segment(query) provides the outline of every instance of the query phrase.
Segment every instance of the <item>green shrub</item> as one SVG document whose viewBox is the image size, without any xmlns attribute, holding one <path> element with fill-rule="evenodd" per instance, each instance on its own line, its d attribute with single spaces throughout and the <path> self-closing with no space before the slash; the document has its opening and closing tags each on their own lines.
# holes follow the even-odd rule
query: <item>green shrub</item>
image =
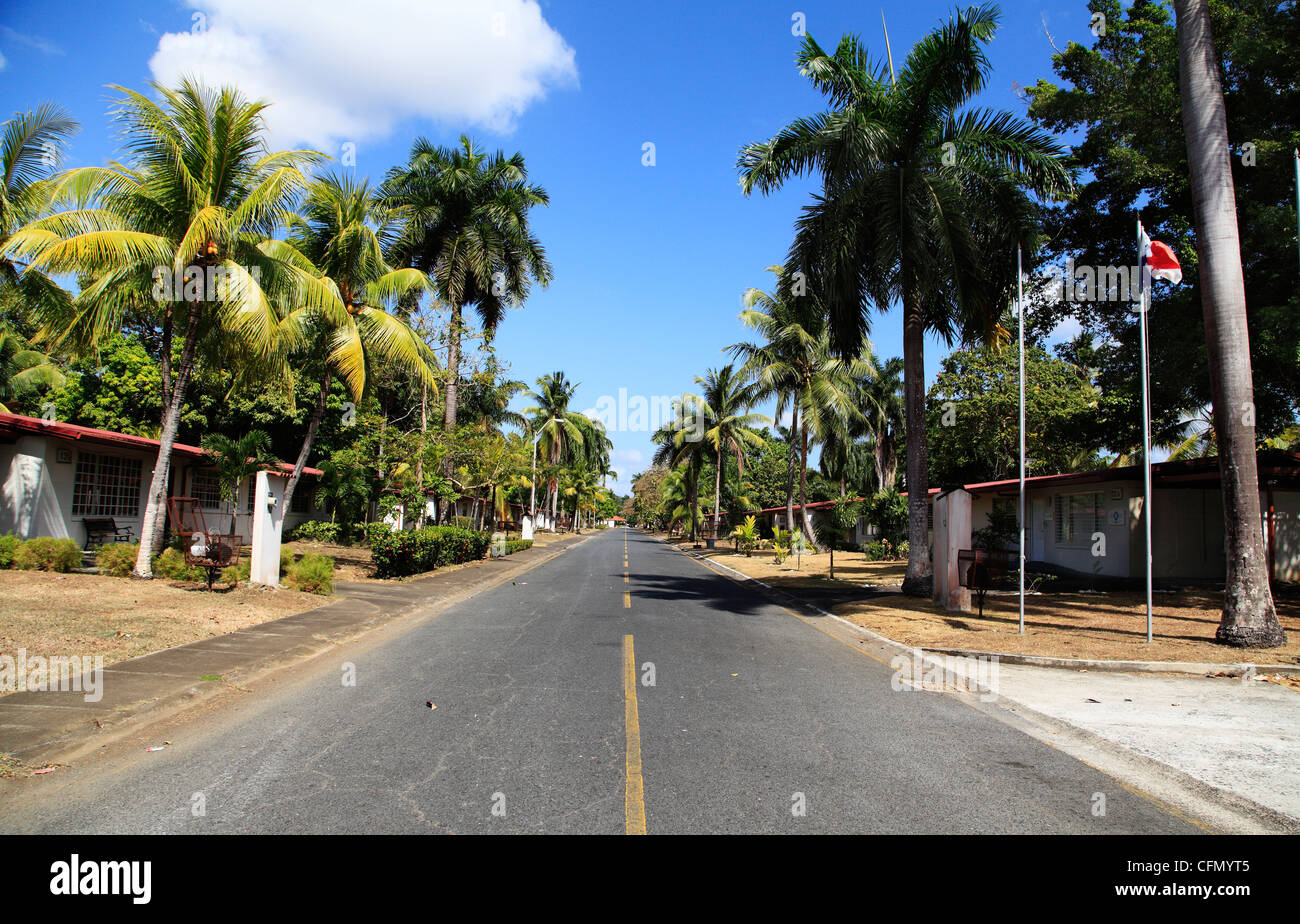
<svg viewBox="0 0 1300 924">
<path fill-rule="evenodd" d="M 220 576 L 220 581 L 224 583 L 233 584 L 249 581 L 251 567 L 248 558 L 243 558 L 236 564 L 222 569 Z"/>
<path fill-rule="evenodd" d="M 138 544 L 118 543 L 111 543 L 99 547 L 96 553 L 96 564 L 102 574 L 119 577 L 127 577 L 132 573 L 139 550 Z"/>
<path fill-rule="evenodd" d="M 292 565 L 289 571 L 287 582 L 291 587 L 304 592 L 326 595 L 333 594 L 334 559 L 325 556 L 308 552 Z"/>
<path fill-rule="evenodd" d="M 13 567 L 15 554 L 22 540 L 10 532 L 0 536 L 0 569 L 7 569 Z"/>
<path fill-rule="evenodd" d="M 373 521 L 369 523 L 359 524 L 355 524 L 356 534 L 361 537 L 361 544 L 367 547 L 371 546 L 375 537 L 393 533 L 391 528 L 388 524 L 381 521 Z"/>
<path fill-rule="evenodd" d="M 169 547 L 155 557 L 152 567 L 155 575 L 169 580 L 186 581 L 201 581 L 206 580 L 206 570 L 200 567 L 186 565 L 183 552 L 173 547 Z"/>
<path fill-rule="evenodd" d="M 280 550 L 280 558 L 279 573 L 282 577 L 289 571 L 295 560 L 296 552 L 291 545 L 283 544 Z"/>
<path fill-rule="evenodd" d="M 376 531 L 371 540 L 372 557 L 379 577 L 410 575 L 434 570 L 438 567 L 484 558 L 491 544 L 491 537 L 487 534 L 452 526 L 435 526 L 413 531 L 387 532 Z"/>
<path fill-rule="evenodd" d="M 14 555 L 14 566 L 23 570 L 39 570 L 55 572 L 66 572 L 79 565 L 82 559 L 81 549 L 74 540 L 66 538 L 37 537 L 23 542 L 17 549 Z"/>
<path fill-rule="evenodd" d="M 342 532 L 340 524 L 322 521 L 311 520 L 301 524 L 294 529 L 290 538 L 297 541 L 311 541 L 332 544 L 338 544 Z"/>
</svg>

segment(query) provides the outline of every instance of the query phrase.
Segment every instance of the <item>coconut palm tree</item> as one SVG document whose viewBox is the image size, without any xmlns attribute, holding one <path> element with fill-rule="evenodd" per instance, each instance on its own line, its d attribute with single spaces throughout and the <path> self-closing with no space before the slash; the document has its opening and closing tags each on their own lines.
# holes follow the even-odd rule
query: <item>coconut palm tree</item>
<svg viewBox="0 0 1300 924">
<path fill-rule="evenodd" d="M 84 283 L 72 306 L 40 305 L 37 310 L 45 337 L 88 353 L 104 338 L 118 332 L 126 311 L 153 308 L 162 331 L 164 406 L 159 451 L 147 495 L 135 576 L 152 577 L 151 558 L 161 522 L 173 445 L 201 340 L 221 340 L 259 360 L 275 357 L 279 346 L 279 302 L 325 306 L 337 298 L 309 273 L 277 256 L 282 244 L 271 239 L 308 182 L 303 170 L 325 156 L 311 151 L 269 152 L 264 141 L 263 102 L 249 102 L 234 88 L 211 89 L 186 79 L 175 89 L 154 85 L 159 101 L 123 88 L 114 113 L 126 146 L 127 162 L 71 170 L 59 178 L 49 193 L 54 210 L 14 233 L 1 250 L 42 273 L 77 273 Z M 183 342 L 178 365 L 172 370 L 170 363 L 173 330 L 179 331 Z"/>
<path fill-rule="evenodd" d="M 4 247 L 14 232 L 40 217 L 49 205 L 53 185 L 50 181 L 60 162 L 68 139 L 79 127 L 62 108 L 47 103 L 35 110 L 17 114 L 0 127 L 0 313 L 6 316 L 21 316 L 29 312 L 67 311 L 72 297 L 44 273 L 17 259 Z"/>
<path fill-rule="evenodd" d="M 527 183 L 527 171 L 522 153 L 507 158 L 499 151 L 491 155 L 477 149 L 467 136 L 462 135 L 458 147 L 438 147 L 422 137 L 415 141 L 407 164 L 390 171 L 382 188 L 385 203 L 401 215 L 401 229 L 388 248 L 390 263 L 417 268 L 433 278 L 438 296 L 450 309 L 446 379 L 444 428 L 451 431 L 456 425 L 464 309 L 473 305 L 488 337 L 494 333 L 508 307 L 524 302 L 534 281 L 544 287 L 551 281 L 552 269 L 528 222 L 530 209 L 550 203 L 545 188 Z"/>
<path fill-rule="evenodd" d="M 662 424 L 651 437 L 657 447 L 653 459 L 653 465 L 666 467 L 680 474 L 680 484 L 685 496 L 685 505 L 689 507 L 690 539 L 696 541 L 699 518 L 698 507 L 698 480 L 709 448 L 704 436 L 704 419 L 695 399 L 689 395 L 683 395 L 676 405 L 676 411 L 672 419 Z"/>
<path fill-rule="evenodd" d="M 867 417 L 867 431 L 871 437 L 878 493 L 894 488 L 897 469 L 897 447 L 904 430 L 903 377 L 903 360 L 897 356 L 881 362 L 877 356 L 869 358 L 871 373 L 862 384 L 864 391 L 863 410 Z"/>
<path fill-rule="evenodd" d="M 322 303 L 294 307 L 280 325 L 287 346 L 308 347 L 320 358 L 319 393 L 282 502 L 288 510 L 323 415 L 333 379 L 338 378 L 358 405 L 367 393 L 368 371 L 378 362 L 388 363 L 415 376 L 426 387 L 437 389 L 436 358 L 420 337 L 395 313 L 384 308 L 429 289 L 429 280 L 419 269 L 392 269 L 382 258 L 382 244 L 388 216 L 366 181 L 330 173 L 312 182 L 298 215 L 290 217 L 288 239 L 271 245 L 275 255 L 309 272 L 318 273 L 330 297 Z"/>
<path fill-rule="evenodd" d="M 698 395 L 689 395 L 704 420 L 704 439 L 713 449 L 716 468 L 715 480 L 714 529 L 715 537 L 720 527 L 721 502 L 724 478 L 724 452 L 731 452 L 736 456 L 740 477 L 744 474 L 745 447 L 760 448 L 763 444 L 763 438 L 748 428 L 773 422 L 765 415 L 747 412 L 754 402 L 759 389 L 745 374 L 738 374 L 731 363 L 719 369 L 709 369 L 703 377 L 697 376 L 695 381 L 703 391 Z"/>
<path fill-rule="evenodd" d="M 775 417 L 780 418 L 789 410 L 792 420 L 786 496 L 787 526 L 792 529 L 796 469 L 803 535 L 811 541 L 815 534 L 807 505 L 807 458 L 809 447 L 826 441 L 861 415 L 856 383 L 871 373 L 865 356 L 844 360 L 833 355 L 819 302 L 813 295 L 796 296 L 790 275 L 778 266 L 768 268 L 778 276 L 778 286 L 772 294 L 751 287 L 743 297 L 746 308 L 740 315 L 741 322 L 761 336 L 760 342 L 740 342 L 727 348 L 733 355 L 744 359 L 742 374 L 754 380 L 756 400 L 776 399 Z"/>
<path fill-rule="evenodd" d="M 67 381 L 62 369 L 51 360 L 48 354 L 32 349 L 24 338 L 5 324 L 0 324 L 0 397 L 5 403 L 23 399 L 42 388 L 48 389 L 61 387 Z M 0 411 L 10 412 L 10 407 L 0 402 Z"/>
<path fill-rule="evenodd" d="M 235 439 L 216 433 L 205 435 L 201 445 L 217 471 L 219 485 L 223 491 L 230 496 L 232 501 L 230 533 L 234 535 L 239 505 L 239 490 L 242 484 L 261 470 L 278 464 L 279 460 L 272 454 L 270 437 L 264 430 L 254 429 Z"/>
<path fill-rule="evenodd" d="M 554 475 L 555 467 L 571 462 L 582 448 L 585 439 L 584 427 L 578 420 L 581 415 L 568 409 L 579 385 L 570 382 L 561 370 L 537 378 L 535 389 L 526 392 L 525 397 L 534 403 L 520 412 L 529 419 L 529 430 L 537 442 L 537 449 L 547 466 L 553 470 L 547 480 L 552 522 L 558 513 L 557 479 Z"/>
<path fill-rule="evenodd" d="M 1224 609 L 1215 640 L 1238 647 L 1275 647 L 1285 644 L 1286 636 L 1275 612 L 1263 539 L 1256 455 L 1252 374 L 1243 273 L 1219 59 L 1214 48 L 1207 0 L 1175 0 L 1179 49 L 1182 113 L 1191 175 L 1200 283 L 1224 508 L 1226 567 Z"/>
<path fill-rule="evenodd" d="M 924 416 L 924 340 L 927 329 L 949 342 L 990 336 L 1015 281 L 1013 254 L 1018 243 L 1032 254 L 1037 210 L 1025 191 L 1046 197 L 1061 195 L 1070 187 L 1060 148 L 1048 135 L 1008 113 L 963 107 L 984 88 L 990 69 L 983 47 L 994 35 L 999 15 L 994 5 L 963 9 L 913 47 L 898 72 L 872 61 L 857 38 L 846 34 L 832 54 L 806 35 L 797 57 L 798 67 L 830 102 L 828 111 L 794 121 L 770 140 L 743 148 L 738 159 L 743 193 L 770 193 L 792 176 L 818 173 L 822 188 L 800 217 L 787 263 L 822 300 L 828 314 L 832 345 L 839 356 L 856 355 L 869 332 L 868 303 L 885 310 L 898 301 L 902 306 L 910 553 L 904 589 L 911 593 L 928 593 L 930 573 L 927 520 L 928 472 Z"/>
</svg>

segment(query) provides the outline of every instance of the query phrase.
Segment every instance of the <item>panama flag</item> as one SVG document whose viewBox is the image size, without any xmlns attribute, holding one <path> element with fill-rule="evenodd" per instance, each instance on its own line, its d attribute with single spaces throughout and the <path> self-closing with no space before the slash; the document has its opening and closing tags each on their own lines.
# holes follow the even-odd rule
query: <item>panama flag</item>
<svg viewBox="0 0 1300 924">
<path fill-rule="evenodd" d="M 1171 248 L 1165 243 L 1151 240 L 1143 228 L 1140 233 L 1140 262 L 1143 269 L 1153 278 L 1163 279 L 1174 284 L 1180 284 L 1182 277 L 1181 266 Z"/>
</svg>

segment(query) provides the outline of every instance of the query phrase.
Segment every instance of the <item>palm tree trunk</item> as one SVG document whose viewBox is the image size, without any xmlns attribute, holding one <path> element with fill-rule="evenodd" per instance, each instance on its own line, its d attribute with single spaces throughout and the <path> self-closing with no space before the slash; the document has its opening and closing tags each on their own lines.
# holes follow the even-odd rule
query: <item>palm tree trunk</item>
<svg viewBox="0 0 1300 924">
<path fill-rule="evenodd" d="M 694 544 L 697 540 L 698 500 L 698 481 L 699 473 L 694 467 L 694 463 L 688 463 L 688 473 L 690 477 L 690 541 Z"/>
<path fill-rule="evenodd" d="M 1223 614 L 1215 641 L 1243 648 L 1276 647 L 1286 643 L 1286 636 L 1275 613 L 1263 540 L 1255 443 L 1253 388 L 1243 273 L 1222 86 L 1210 26 L 1207 0 L 1175 0 L 1180 57 L 1181 94 L 1196 224 L 1201 289 L 1224 510 L 1226 549 L 1226 577 Z"/>
<path fill-rule="evenodd" d="M 720 534 L 720 501 L 722 481 L 722 466 L 723 464 L 721 446 L 720 440 L 716 456 L 715 497 L 715 502 L 713 532 L 716 539 Z"/>
<path fill-rule="evenodd" d="M 810 513 L 807 508 L 806 486 L 808 440 L 806 418 L 800 434 L 801 454 L 800 459 L 799 488 L 800 516 L 806 543 L 813 551 L 817 551 L 817 544 Z"/>
<path fill-rule="evenodd" d="M 924 411 L 925 390 L 924 373 L 924 321 L 919 297 L 905 274 L 904 311 L 904 398 L 907 433 L 907 482 L 909 519 L 908 536 L 909 546 L 908 563 L 902 586 L 903 593 L 913 596 L 930 596 L 933 571 L 929 558 L 928 515 L 928 457 Z"/>
<path fill-rule="evenodd" d="M 308 429 L 291 475 L 286 486 L 282 504 L 282 520 L 290 511 L 292 498 L 309 454 L 325 408 L 333 372 L 327 367 L 320 381 L 320 391 L 317 402 L 309 422 Z"/>
<path fill-rule="evenodd" d="M 444 430 L 451 431 L 457 426 L 457 402 L 460 359 L 462 305 L 452 305 L 448 334 L 448 361 L 445 394 Z"/>
<path fill-rule="evenodd" d="M 141 578 L 152 579 L 152 558 L 159 521 L 166 521 L 166 493 L 172 453 L 186 391 L 192 374 L 202 306 L 195 304 L 189 310 L 184 344 L 179 366 L 176 373 L 160 436 L 158 454 L 151 480 L 141 527 L 141 539 L 133 576 Z"/>
<path fill-rule="evenodd" d="M 427 431 L 427 383 L 421 380 L 421 435 L 416 463 L 416 478 L 421 503 L 417 521 L 417 529 L 425 525 L 427 501 L 424 492 L 424 467 L 425 435 Z"/>
<path fill-rule="evenodd" d="M 799 425 L 799 408 L 797 400 L 792 400 L 792 424 L 787 474 L 786 496 L 787 530 L 793 532 L 794 526 L 793 506 L 794 484 L 794 475 L 797 456 L 797 447 L 796 443 Z"/>
</svg>

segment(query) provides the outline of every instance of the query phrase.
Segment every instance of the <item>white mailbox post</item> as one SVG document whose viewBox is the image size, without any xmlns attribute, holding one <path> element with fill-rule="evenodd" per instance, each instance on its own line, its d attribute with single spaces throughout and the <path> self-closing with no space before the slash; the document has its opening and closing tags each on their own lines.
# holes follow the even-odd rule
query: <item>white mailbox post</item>
<svg viewBox="0 0 1300 924">
<path fill-rule="evenodd" d="M 257 472 L 252 528 L 252 549 L 250 557 L 250 583 L 259 584 L 274 588 L 279 586 L 280 551 L 282 538 L 282 526 L 285 513 L 283 501 L 288 475 L 266 471 Z"/>
<path fill-rule="evenodd" d="M 970 611 L 970 589 L 960 585 L 959 550 L 971 548 L 972 528 L 972 495 L 960 487 L 938 495 L 934 502 L 933 557 L 933 600 L 947 610 Z"/>
<path fill-rule="evenodd" d="M 521 538 L 526 541 L 534 539 L 533 518 L 528 515 L 523 515 L 521 523 Z"/>
</svg>

